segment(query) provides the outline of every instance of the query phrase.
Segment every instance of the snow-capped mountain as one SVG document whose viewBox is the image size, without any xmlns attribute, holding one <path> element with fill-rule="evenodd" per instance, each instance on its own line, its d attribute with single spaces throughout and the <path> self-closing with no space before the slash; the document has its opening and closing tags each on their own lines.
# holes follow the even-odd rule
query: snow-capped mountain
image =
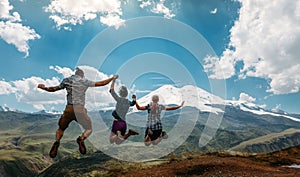
<svg viewBox="0 0 300 177">
<path fill-rule="evenodd" d="M 60 115 L 64 112 L 53 110 L 49 111 L 45 110 L 40 110 L 42 111 L 35 112 L 31 114 L 35 114 L 50 115 Z"/>
<path fill-rule="evenodd" d="M 232 100 L 225 100 L 204 90 L 200 88 L 195 86 L 189 85 L 179 88 L 175 87 L 171 85 L 165 85 L 153 91 L 141 98 L 137 100 L 140 106 L 144 106 L 150 103 L 153 95 L 158 95 L 160 99 L 159 103 L 166 105 L 179 105 L 183 101 L 185 101 L 184 106 L 188 106 L 193 107 L 198 109 L 202 112 L 210 112 L 214 113 L 223 112 L 222 106 L 231 106 L 246 112 L 250 112 L 257 115 L 268 115 L 287 118 L 296 121 L 300 122 L 300 119 L 292 116 L 286 113 L 275 112 L 266 110 L 261 106 L 255 104 L 251 102 Z M 134 107 L 133 112 L 137 111 Z"/>
<path fill-rule="evenodd" d="M 10 108 L 6 106 L 0 106 L 0 112 L 5 112 L 12 111 L 17 112 L 17 110 L 15 109 Z"/>
<path fill-rule="evenodd" d="M 268 115 L 280 117 L 284 117 L 295 121 L 300 122 L 300 119 L 295 117 L 291 116 L 285 112 L 283 110 L 282 112 L 272 111 L 266 110 L 260 106 L 253 103 L 246 102 L 242 101 L 239 101 L 227 100 L 226 103 L 227 106 L 232 106 L 237 108 L 241 110 L 246 112 L 250 112 L 259 115 Z"/>
<path fill-rule="evenodd" d="M 219 112 L 223 112 L 223 110 L 219 108 L 211 106 L 213 104 L 224 105 L 225 101 L 221 98 L 210 93 L 200 88 L 190 85 L 185 86 L 180 88 L 177 88 L 171 85 L 165 85 L 137 100 L 139 104 L 139 105 L 143 106 L 149 104 L 152 100 L 152 96 L 154 95 L 158 95 L 160 100 L 159 99 L 159 103 L 166 105 L 180 105 L 182 101 L 185 101 L 184 106 L 188 106 L 197 108 L 201 111 L 206 112 L 211 112 L 215 113 Z"/>
</svg>

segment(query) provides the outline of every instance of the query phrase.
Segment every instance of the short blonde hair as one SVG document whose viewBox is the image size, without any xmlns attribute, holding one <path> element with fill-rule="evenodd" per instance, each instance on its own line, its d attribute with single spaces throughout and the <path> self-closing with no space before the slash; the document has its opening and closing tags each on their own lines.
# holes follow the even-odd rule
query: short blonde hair
<svg viewBox="0 0 300 177">
<path fill-rule="evenodd" d="M 152 97 L 152 101 L 156 103 L 159 101 L 159 96 L 157 95 L 153 95 Z"/>
</svg>

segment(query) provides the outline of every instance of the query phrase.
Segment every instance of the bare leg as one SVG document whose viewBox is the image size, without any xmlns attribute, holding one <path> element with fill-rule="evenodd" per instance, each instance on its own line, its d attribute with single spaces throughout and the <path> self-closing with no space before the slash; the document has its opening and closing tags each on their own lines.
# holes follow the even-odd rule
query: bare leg
<svg viewBox="0 0 300 177">
<path fill-rule="evenodd" d="M 144 142 L 146 146 L 152 145 L 151 144 L 151 140 L 149 136 L 147 135 L 145 138 Z"/>
<path fill-rule="evenodd" d="M 55 144 L 53 144 L 49 153 L 49 155 L 51 158 L 55 158 L 57 154 L 58 149 L 60 144 L 60 141 L 64 133 L 64 130 L 63 130 L 59 128 L 58 130 L 57 128 L 56 135 L 56 142 L 53 143 Z"/>
<path fill-rule="evenodd" d="M 81 136 L 82 140 L 83 140 L 90 136 L 92 132 L 92 129 L 88 129 L 84 131 Z"/>
<path fill-rule="evenodd" d="M 162 138 L 163 137 L 159 137 L 153 141 L 152 144 L 155 145 L 159 144 L 161 142 Z"/>
<path fill-rule="evenodd" d="M 115 143 L 119 145 L 120 144 L 124 141 L 125 141 L 124 137 L 122 136 L 120 131 L 117 131 L 117 135 L 115 136 L 117 136 L 115 142 Z"/>
<path fill-rule="evenodd" d="M 117 135 L 111 132 L 110 137 L 110 142 L 111 144 L 115 142 L 118 137 L 117 136 Z"/>
<path fill-rule="evenodd" d="M 56 135 L 56 141 L 59 142 L 60 142 L 61 139 L 64 133 L 64 130 L 62 130 L 59 128 L 58 130 L 57 128 Z"/>
</svg>

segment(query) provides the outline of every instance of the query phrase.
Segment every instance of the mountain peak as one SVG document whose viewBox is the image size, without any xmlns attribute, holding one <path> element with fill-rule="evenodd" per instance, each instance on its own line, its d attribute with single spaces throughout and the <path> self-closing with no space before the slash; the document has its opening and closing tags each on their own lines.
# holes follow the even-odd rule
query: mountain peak
<svg viewBox="0 0 300 177">
<path fill-rule="evenodd" d="M 186 101 L 185 102 L 184 106 L 188 106 L 197 108 L 202 111 L 209 112 L 217 113 L 218 112 L 224 112 L 221 109 L 210 106 L 213 104 L 225 104 L 224 100 L 219 97 L 212 94 L 198 87 L 190 85 L 187 85 L 180 88 L 176 87 L 172 85 L 164 85 L 159 88 L 151 92 L 145 96 L 139 99 L 138 100 L 139 104 L 141 105 L 145 105 L 149 104 L 152 100 L 152 96 L 154 95 L 158 95 L 160 99 L 159 103 L 166 105 L 172 105 L 176 104 L 177 105 L 181 104 L 182 101 Z"/>
<path fill-rule="evenodd" d="M 5 105 L 4 106 L 0 106 L 0 112 L 5 112 L 12 111 L 16 111 L 16 109 L 12 109 L 8 107 Z"/>
</svg>

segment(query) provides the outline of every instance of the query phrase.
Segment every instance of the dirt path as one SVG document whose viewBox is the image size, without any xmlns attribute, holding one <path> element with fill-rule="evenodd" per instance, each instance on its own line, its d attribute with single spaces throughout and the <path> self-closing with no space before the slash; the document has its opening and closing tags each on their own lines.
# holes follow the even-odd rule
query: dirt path
<svg viewBox="0 0 300 177">
<path fill-rule="evenodd" d="M 198 157 L 184 160 L 175 160 L 168 163 L 157 166 L 150 167 L 142 170 L 134 171 L 129 172 L 119 176 L 194 176 L 217 177 L 231 177 L 235 176 L 252 177 L 300 177 L 300 169 L 291 168 L 285 167 L 274 167 L 265 162 L 254 161 L 247 158 L 239 157 L 227 157 L 205 156 Z"/>
</svg>

